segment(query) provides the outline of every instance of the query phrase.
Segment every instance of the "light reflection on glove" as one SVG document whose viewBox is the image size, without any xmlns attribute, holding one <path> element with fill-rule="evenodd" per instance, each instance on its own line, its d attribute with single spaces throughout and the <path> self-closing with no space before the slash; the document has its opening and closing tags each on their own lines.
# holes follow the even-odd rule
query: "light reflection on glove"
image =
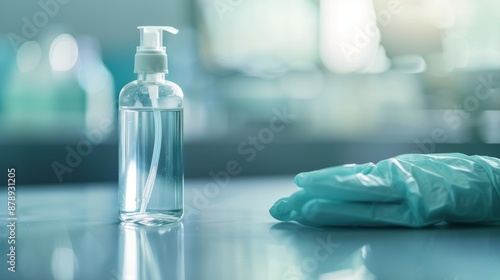
<svg viewBox="0 0 500 280">
<path fill-rule="evenodd" d="M 297 174 L 294 182 L 302 189 L 288 197 L 279 199 L 270 210 L 271 216 L 284 222 L 294 220 L 302 224 L 312 226 L 392 226 L 423 227 L 443 222 L 454 223 L 483 223 L 500 222 L 500 159 L 483 156 L 467 156 L 462 153 L 425 155 L 415 154 L 403 155 L 381 161 L 376 164 L 371 163 L 356 165 L 346 165 Z"/>
</svg>

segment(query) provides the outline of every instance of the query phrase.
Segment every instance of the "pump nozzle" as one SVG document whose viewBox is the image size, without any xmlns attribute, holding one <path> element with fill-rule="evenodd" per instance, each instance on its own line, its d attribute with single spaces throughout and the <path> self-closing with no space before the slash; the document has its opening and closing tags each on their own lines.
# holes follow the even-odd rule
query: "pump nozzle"
<svg viewBox="0 0 500 280">
<path fill-rule="evenodd" d="M 165 52 L 165 48 L 162 44 L 162 35 L 164 30 L 173 34 L 177 34 L 178 30 L 172 27 L 168 26 L 139 26 L 138 28 L 140 31 L 140 45 L 137 49 L 137 51 L 152 51 L 156 50 Z"/>
<path fill-rule="evenodd" d="M 166 31 L 175 34 L 179 33 L 177 29 L 169 26 L 139 26 L 140 34 L 140 44 L 137 48 L 135 59 L 135 66 L 134 73 L 168 73 L 166 48 L 163 44 L 163 31 Z"/>
</svg>

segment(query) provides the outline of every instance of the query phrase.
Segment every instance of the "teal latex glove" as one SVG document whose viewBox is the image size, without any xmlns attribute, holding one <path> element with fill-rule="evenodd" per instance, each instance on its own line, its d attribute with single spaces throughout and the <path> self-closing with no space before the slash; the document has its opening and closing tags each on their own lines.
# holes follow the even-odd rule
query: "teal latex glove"
<svg viewBox="0 0 500 280">
<path fill-rule="evenodd" d="M 312 226 L 394 226 L 423 227 L 443 222 L 454 223 L 485 223 L 500 222 L 500 159 L 483 156 L 467 156 L 462 153 L 425 155 L 415 154 L 402 155 L 375 163 L 346 165 L 298 174 L 295 178 L 296 185 L 302 189 L 286 198 L 279 199 L 270 210 L 271 215 L 278 220 L 287 221 L 294 220 L 302 224 Z"/>
</svg>

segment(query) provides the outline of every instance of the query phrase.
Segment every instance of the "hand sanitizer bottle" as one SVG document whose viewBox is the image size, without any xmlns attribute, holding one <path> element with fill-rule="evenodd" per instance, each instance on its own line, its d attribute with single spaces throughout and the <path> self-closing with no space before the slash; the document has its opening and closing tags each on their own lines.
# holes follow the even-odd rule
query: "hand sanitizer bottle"
<svg viewBox="0 0 500 280">
<path fill-rule="evenodd" d="M 162 32 L 166 31 L 175 34 L 179 31 L 173 27 L 143 26 L 140 29 L 140 43 L 135 56 L 135 67 L 134 72 L 138 74 L 138 79 L 128 84 L 121 90 L 119 100 L 119 207 L 120 219 L 125 222 L 132 222 L 147 225 L 156 225 L 174 222 L 181 219 L 183 212 L 183 145 L 182 141 L 183 129 L 183 92 L 178 85 L 164 78 L 168 72 L 166 48 L 162 44 Z"/>
</svg>

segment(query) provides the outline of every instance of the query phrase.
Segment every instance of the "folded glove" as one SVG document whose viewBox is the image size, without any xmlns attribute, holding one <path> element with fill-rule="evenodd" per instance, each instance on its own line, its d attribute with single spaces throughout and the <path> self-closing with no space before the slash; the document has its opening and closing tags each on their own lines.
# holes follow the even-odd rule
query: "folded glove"
<svg viewBox="0 0 500 280">
<path fill-rule="evenodd" d="M 287 221 L 294 220 L 302 224 L 312 226 L 393 226 L 422 227 L 444 222 L 453 223 L 487 223 L 500 222 L 500 159 L 483 156 L 467 156 L 462 153 L 428 155 L 412 154 L 403 155 L 381 161 L 376 164 L 371 163 L 356 165 L 346 165 L 298 174 L 295 178 L 295 184 L 302 189 L 288 197 L 279 199 L 270 210 L 271 215 L 278 220 Z"/>
</svg>

